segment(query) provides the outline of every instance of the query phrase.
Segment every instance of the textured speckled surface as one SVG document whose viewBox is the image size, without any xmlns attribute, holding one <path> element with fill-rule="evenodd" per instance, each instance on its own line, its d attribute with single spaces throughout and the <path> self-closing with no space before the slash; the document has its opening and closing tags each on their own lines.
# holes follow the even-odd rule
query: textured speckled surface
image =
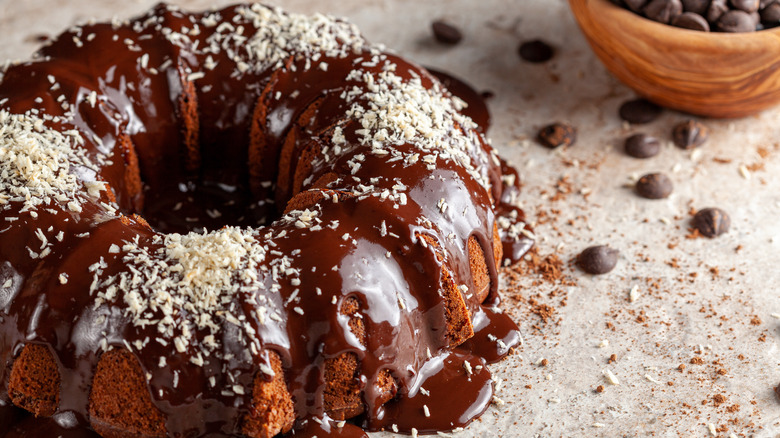
<svg viewBox="0 0 780 438">
<path fill-rule="evenodd" d="M 646 160 L 631 159 L 622 152 L 622 138 L 640 130 L 669 141 L 671 126 L 687 116 L 667 110 L 658 121 L 642 127 L 625 126 L 617 116 L 617 107 L 634 94 L 609 76 L 591 53 L 562 0 L 441 0 L 417 1 L 343 0 L 337 1 L 291 0 L 268 2 L 301 12 L 325 12 L 348 17 L 360 26 L 370 40 L 383 43 L 419 63 L 452 72 L 480 89 L 496 93 L 489 102 L 494 122 L 490 135 L 496 147 L 522 172 L 525 188 L 525 206 L 540 238 L 537 251 L 542 255 L 556 254 L 567 263 L 582 249 L 595 243 L 607 243 L 622 252 L 616 270 L 594 278 L 566 265 L 563 273 L 572 279 L 565 285 L 541 280 L 534 274 L 504 284 L 505 308 L 516 315 L 523 331 L 524 345 L 512 356 L 493 368 L 503 382 L 497 394 L 506 404 L 491 407 L 482 418 L 457 436 L 699 436 L 711 436 L 710 424 L 719 436 L 780 436 L 780 404 L 771 389 L 780 383 L 780 319 L 771 316 L 780 314 L 780 145 L 780 110 L 774 109 L 746 119 L 727 121 L 702 120 L 712 130 L 709 142 L 693 153 L 666 145 L 659 156 Z M 34 49 L 36 34 L 56 35 L 67 26 L 90 18 L 127 17 L 151 7 L 153 1 L 79 0 L 0 0 L 0 60 L 28 58 Z M 718 239 L 688 239 L 689 210 L 717 205 L 732 214 L 732 231 Z M 539 127 L 556 120 L 569 121 L 579 128 L 579 142 L 567 150 L 549 151 L 531 141 Z M 667 172 L 675 183 L 675 191 L 667 200 L 651 201 L 636 197 L 631 188 L 632 177 L 655 171 Z M 538 37 L 545 39 L 559 49 L 554 60 L 540 66 L 521 62 L 515 52 L 519 41 Z M 456 47 L 439 47 L 430 36 L 429 22 L 442 17 L 463 28 L 465 40 Z M 193 10 L 227 3 L 215 0 L 174 1 Z M 613 371 L 621 385 L 610 385 L 602 371 Z M 545 322 L 536 314 L 546 305 L 553 315 Z M 628 292 L 637 285 L 638 298 L 632 302 Z"/>
</svg>

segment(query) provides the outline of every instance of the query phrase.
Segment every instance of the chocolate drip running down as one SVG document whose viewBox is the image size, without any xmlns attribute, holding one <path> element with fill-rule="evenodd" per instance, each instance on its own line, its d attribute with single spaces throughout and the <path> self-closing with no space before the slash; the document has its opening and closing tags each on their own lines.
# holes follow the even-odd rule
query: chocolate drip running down
<svg viewBox="0 0 780 438">
<path fill-rule="evenodd" d="M 193 15 L 163 4 L 131 22 L 92 24 L 71 29 L 40 50 L 35 60 L 9 67 L 0 77 L 0 361 L 0 418 L 15 423 L 7 437 L 28 433 L 82 438 L 115 431 L 107 387 L 115 386 L 150 399 L 150 416 L 137 421 L 160 436 L 246 436 L 258 409 L 255 391 L 278 384 L 294 409 L 292 436 L 366 436 L 362 429 L 430 433 L 464 427 L 488 408 L 494 383 L 486 365 L 504 357 L 521 341 L 517 327 L 498 307 L 498 265 L 502 255 L 514 262 L 530 248 L 533 237 L 517 204 L 520 177 L 494 151 L 483 136 L 490 119 L 477 93 L 452 77 L 439 75 L 468 106 L 463 108 L 430 72 L 366 43 L 351 24 L 321 16 L 305 17 L 254 4 Z M 54 389 L 35 403 L 38 420 L 9 406 L 25 400 L 18 388 L 32 386 L 55 382 Z M 287 430 L 292 424 L 279 424 L 271 434 Z"/>
</svg>

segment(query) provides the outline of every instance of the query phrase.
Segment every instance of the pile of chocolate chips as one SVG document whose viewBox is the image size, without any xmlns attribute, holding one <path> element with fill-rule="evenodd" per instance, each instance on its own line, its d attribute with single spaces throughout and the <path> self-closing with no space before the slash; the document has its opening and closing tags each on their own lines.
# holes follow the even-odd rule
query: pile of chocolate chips
<svg viewBox="0 0 780 438">
<path fill-rule="evenodd" d="M 654 21 L 683 28 L 701 31 L 738 32 L 751 32 L 780 25 L 780 0 L 611 0 L 612 2 Z"/>
</svg>

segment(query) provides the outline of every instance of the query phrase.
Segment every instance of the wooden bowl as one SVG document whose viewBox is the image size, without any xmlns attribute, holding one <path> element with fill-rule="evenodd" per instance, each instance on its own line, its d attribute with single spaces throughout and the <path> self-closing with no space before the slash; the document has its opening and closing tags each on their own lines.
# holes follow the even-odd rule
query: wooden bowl
<svg viewBox="0 0 780 438">
<path fill-rule="evenodd" d="M 698 115 L 722 118 L 742 117 L 756 113 L 780 102 L 780 28 L 736 34 L 694 31 L 654 22 L 606 0 L 569 0 L 571 8 L 583 32 L 596 54 L 612 74 L 639 94 L 660 105 Z"/>
</svg>

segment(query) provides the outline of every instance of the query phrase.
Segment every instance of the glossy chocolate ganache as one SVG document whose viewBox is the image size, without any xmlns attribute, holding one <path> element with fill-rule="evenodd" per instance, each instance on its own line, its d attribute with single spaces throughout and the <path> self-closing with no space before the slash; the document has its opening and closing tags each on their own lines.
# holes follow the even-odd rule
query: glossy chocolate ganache
<svg viewBox="0 0 780 438">
<path fill-rule="evenodd" d="M 365 436 L 365 431 L 388 430 L 414 434 L 453 430 L 478 417 L 492 401 L 493 381 L 486 365 L 507 355 L 520 339 L 517 327 L 498 307 L 498 264 L 517 260 L 533 243 L 518 203 L 518 174 L 499 158 L 483 135 L 488 119 L 485 107 L 447 77 L 456 98 L 428 71 L 366 42 L 352 24 L 328 17 L 296 15 L 253 3 L 193 14 L 163 4 L 137 19 L 73 27 L 41 49 L 32 61 L 7 66 L 0 77 L 0 361 L 0 436 L 134 437 L 303 436 Z"/>
</svg>

